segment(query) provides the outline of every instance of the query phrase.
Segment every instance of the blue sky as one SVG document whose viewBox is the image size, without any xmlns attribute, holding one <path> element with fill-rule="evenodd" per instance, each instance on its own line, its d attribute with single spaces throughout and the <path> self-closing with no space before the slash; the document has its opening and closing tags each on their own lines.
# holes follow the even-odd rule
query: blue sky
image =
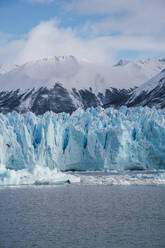
<svg viewBox="0 0 165 248">
<path fill-rule="evenodd" d="M 114 63 L 121 58 L 134 59 L 144 59 L 149 57 L 156 58 L 161 58 L 165 57 L 165 30 L 164 32 L 165 20 L 164 16 L 165 8 L 165 0 L 0 0 L 0 63 L 23 63 L 27 61 L 47 56 L 62 55 L 73 55 L 80 59 L 86 60 L 90 62 L 105 64 L 109 65 Z"/>
</svg>

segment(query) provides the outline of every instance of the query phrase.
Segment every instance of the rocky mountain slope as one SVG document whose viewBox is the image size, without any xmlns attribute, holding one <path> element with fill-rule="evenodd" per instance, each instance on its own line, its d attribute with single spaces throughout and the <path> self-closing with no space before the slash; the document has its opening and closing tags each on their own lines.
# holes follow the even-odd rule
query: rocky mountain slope
<svg viewBox="0 0 165 248">
<path fill-rule="evenodd" d="M 154 106 L 158 108 L 165 108 L 165 70 L 164 68 L 161 72 L 150 80 L 143 84 L 132 92 L 131 96 L 127 102 L 128 103 L 126 103 L 128 107 L 137 106 L 147 106 L 152 107 Z"/>
<path fill-rule="evenodd" d="M 98 106 L 109 107 L 109 106 L 118 107 L 122 105 L 133 106 L 145 105 L 152 106 L 155 104 L 159 107 L 164 107 L 163 103 L 159 104 L 159 100 L 151 100 L 151 95 L 146 101 L 146 92 L 141 85 L 153 77 L 154 85 L 158 85 L 156 97 L 160 98 L 158 91 L 163 93 L 163 88 L 161 89 L 156 75 L 165 68 L 165 60 L 153 60 L 149 59 L 145 61 L 134 61 L 120 60 L 115 66 L 111 67 L 91 64 L 83 61 L 78 61 L 72 56 L 65 56 L 61 57 L 53 57 L 29 62 L 22 65 L 0 65 L 0 112 L 5 113 L 15 110 L 15 111 L 22 112 L 31 111 L 37 114 L 42 114 L 47 111 L 52 111 L 57 113 L 62 112 L 67 112 L 71 113 L 79 107 L 85 108 Z M 135 90 L 135 86 L 140 87 Z"/>
</svg>

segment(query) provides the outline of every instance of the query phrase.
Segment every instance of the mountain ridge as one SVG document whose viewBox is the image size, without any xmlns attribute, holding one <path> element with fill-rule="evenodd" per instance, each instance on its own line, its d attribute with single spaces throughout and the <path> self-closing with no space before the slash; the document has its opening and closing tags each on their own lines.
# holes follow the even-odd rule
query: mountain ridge
<svg viewBox="0 0 165 248">
<path fill-rule="evenodd" d="M 164 108 L 165 106 L 165 69 L 162 70 L 162 71 L 151 79 L 140 86 L 136 89 L 135 89 L 127 103 L 126 103 L 128 107 L 141 106 L 147 106 L 151 107 L 155 106 L 158 108 Z"/>
<path fill-rule="evenodd" d="M 121 89 L 125 88 L 127 89 L 137 87 L 154 76 L 158 73 L 165 68 L 165 60 L 161 60 L 149 59 L 145 61 L 140 60 L 134 61 L 127 61 L 127 63 L 122 60 L 124 62 L 119 61 L 118 66 L 105 66 L 96 64 L 92 64 L 87 62 L 82 61 L 78 61 L 75 57 L 70 55 L 71 56 L 50 57 L 31 61 L 26 63 L 22 65 L 7 65 L 8 69 L 3 66 L 0 67 L 0 88 L 5 90 L 22 89 L 27 89 L 45 87 L 52 87 L 56 81 L 62 83 L 65 88 L 70 89 L 74 88 L 79 89 L 83 89 L 92 88 L 95 93 L 102 92 L 106 89 L 111 87 Z M 9 68 L 13 68 L 10 70 Z"/>
<path fill-rule="evenodd" d="M 38 115 L 46 112 L 47 111 L 52 111 L 57 113 L 62 112 L 66 112 L 71 113 L 78 108 L 84 108 L 101 106 L 106 108 L 111 106 L 117 108 L 123 105 L 130 107 L 139 106 L 154 106 L 154 104 L 159 107 L 165 106 L 163 103 L 164 99 L 157 99 L 155 103 L 151 96 L 148 96 L 146 91 L 142 89 L 144 82 L 149 82 L 152 75 L 154 76 L 152 80 L 153 84 L 157 86 L 157 75 L 161 74 L 163 69 L 165 68 L 165 59 L 159 60 L 153 60 L 149 59 L 145 61 L 140 60 L 136 61 L 119 61 L 118 65 L 116 65 L 110 68 L 91 64 L 86 62 L 78 61 L 72 56 L 63 56 L 59 57 L 51 57 L 29 62 L 22 65 L 14 66 L 4 72 L 5 70 L 3 65 L 3 74 L 0 66 L 0 112 L 7 113 L 12 111 L 23 112 L 31 111 Z M 158 87 L 153 97 L 163 93 L 164 88 Z M 137 100 L 137 95 L 141 88 L 142 95 Z M 138 88 L 133 82 L 131 85 L 131 79 L 134 82 L 138 82 L 139 86 Z M 117 87 L 123 84 L 123 88 Z M 129 83 L 126 86 L 123 82 Z M 120 85 L 116 85 L 118 81 Z"/>
</svg>

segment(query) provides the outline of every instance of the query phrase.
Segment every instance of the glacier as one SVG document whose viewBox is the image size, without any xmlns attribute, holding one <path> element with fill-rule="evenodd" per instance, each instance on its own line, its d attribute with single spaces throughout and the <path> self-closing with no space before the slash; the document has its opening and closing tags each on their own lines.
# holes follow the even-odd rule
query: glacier
<svg viewBox="0 0 165 248">
<path fill-rule="evenodd" d="M 30 112 L 23 114 L 12 112 L 5 115 L 0 114 L 0 185 L 39 184 L 49 184 L 59 182 L 80 182 L 81 177 L 73 173 L 69 173 L 66 171 L 111 171 L 144 170 L 148 171 L 157 170 L 165 170 L 165 109 L 159 110 L 155 108 L 142 107 L 132 108 L 122 107 L 118 109 L 109 108 L 105 109 L 99 107 L 97 108 L 90 108 L 86 110 L 79 109 L 71 114 L 63 113 L 56 114 L 52 112 L 48 112 L 41 116 L 37 116 Z"/>
</svg>

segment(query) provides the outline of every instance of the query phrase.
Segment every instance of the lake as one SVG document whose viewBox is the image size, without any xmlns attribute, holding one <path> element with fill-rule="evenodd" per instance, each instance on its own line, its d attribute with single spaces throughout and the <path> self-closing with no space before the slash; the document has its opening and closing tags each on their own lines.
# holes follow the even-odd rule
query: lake
<svg viewBox="0 0 165 248">
<path fill-rule="evenodd" d="M 165 186 L 121 186 L 99 185 L 63 185 L 59 186 L 36 186 L 4 187 L 0 187 L 0 248 L 53 248 L 94 248 L 149 248 L 153 247 L 161 248 L 165 247 Z"/>
</svg>

